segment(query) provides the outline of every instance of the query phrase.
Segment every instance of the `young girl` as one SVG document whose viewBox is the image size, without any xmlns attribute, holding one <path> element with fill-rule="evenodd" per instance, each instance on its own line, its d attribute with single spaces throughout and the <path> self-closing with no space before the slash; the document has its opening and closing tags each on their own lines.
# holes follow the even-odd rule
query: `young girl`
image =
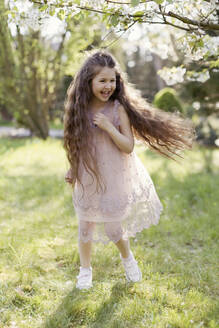
<svg viewBox="0 0 219 328">
<path fill-rule="evenodd" d="M 162 207 L 151 178 L 134 151 L 134 138 L 144 142 L 151 148 L 165 156 L 179 155 L 178 151 L 187 148 L 191 148 L 194 137 L 194 130 L 190 121 L 182 118 L 176 114 L 170 114 L 152 107 L 129 85 L 112 55 L 104 51 L 97 51 L 86 60 L 70 85 L 67 94 L 65 106 L 64 129 L 64 146 L 70 164 L 70 168 L 64 179 L 73 186 L 73 203 L 78 219 L 78 240 L 80 260 L 80 271 L 77 277 L 76 288 L 85 289 L 92 287 L 91 247 L 92 241 L 106 244 L 112 240 L 120 251 L 120 257 L 124 266 L 127 281 L 137 282 L 142 279 L 141 271 L 130 248 L 129 237 L 134 237 L 136 233 L 158 223 Z"/>
</svg>

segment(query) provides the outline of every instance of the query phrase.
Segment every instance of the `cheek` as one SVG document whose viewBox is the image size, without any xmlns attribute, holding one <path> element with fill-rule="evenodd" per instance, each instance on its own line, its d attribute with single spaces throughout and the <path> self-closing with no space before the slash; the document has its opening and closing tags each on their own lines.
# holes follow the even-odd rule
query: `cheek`
<svg viewBox="0 0 219 328">
<path fill-rule="evenodd" d="M 92 92 L 96 93 L 95 92 L 97 88 L 96 85 L 96 84 L 93 80 L 92 85 Z"/>
<path fill-rule="evenodd" d="M 92 86 L 93 90 L 94 91 L 99 91 L 101 89 L 101 85 L 99 83 L 95 82 L 92 84 L 93 88 Z"/>
</svg>

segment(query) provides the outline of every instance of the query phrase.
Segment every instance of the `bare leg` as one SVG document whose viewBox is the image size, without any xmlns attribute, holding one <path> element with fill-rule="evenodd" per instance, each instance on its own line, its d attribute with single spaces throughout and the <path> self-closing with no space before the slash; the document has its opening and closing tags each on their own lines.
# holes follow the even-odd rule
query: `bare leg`
<svg viewBox="0 0 219 328">
<path fill-rule="evenodd" d="M 114 242 L 118 249 L 119 249 L 120 253 L 119 255 L 122 261 L 123 265 L 125 269 L 126 279 L 129 281 L 136 282 L 141 280 L 142 278 L 142 274 L 137 264 L 138 262 L 136 261 L 132 252 L 130 249 L 130 245 L 129 240 L 124 237 L 124 230 L 121 225 L 121 223 L 116 222 L 114 223 L 110 222 L 105 224 L 105 233 L 106 231 L 108 237 Z"/>
<path fill-rule="evenodd" d="M 129 240 L 127 239 L 123 239 L 123 230 L 120 222 L 108 222 L 110 223 L 105 223 L 105 231 L 107 235 L 115 244 L 118 248 L 123 258 L 128 258 L 130 254 L 130 247 Z M 118 240 L 118 238 L 120 235 L 120 238 L 118 242 L 113 241 L 115 240 Z"/>
<path fill-rule="evenodd" d="M 81 267 L 85 268 L 89 268 L 91 264 L 91 249 L 92 243 L 93 242 L 89 241 L 86 243 L 85 243 L 80 240 L 79 241 L 79 247 L 80 261 Z"/>
<path fill-rule="evenodd" d="M 129 240 L 124 240 L 122 237 L 116 244 L 115 242 L 116 245 L 119 249 L 121 254 L 120 255 L 121 260 L 123 264 L 125 270 L 126 280 L 134 282 L 141 281 L 142 277 L 142 274 L 140 268 L 139 268 L 137 263 L 138 263 L 135 259 L 133 254 L 129 246 Z"/>
<path fill-rule="evenodd" d="M 95 222 L 81 221 L 79 223 L 79 238 L 78 243 L 79 249 L 80 261 L 81 267 L 85 268 L 89 268 L 91 265 L 91 256 L 92 242 L 91 240 L 94 228 L 95 228 Z M 87 239 L 88 241 L 85 240 Z"/>
<path fill-rule="evenodd" d="M 114 244 L 118 247 L 118 248 L 123 258 L 128 258 L 130 254 L 130 244 L 128 239 L 126 240 L 121 238 L 117 243 Z"/>
</svg>

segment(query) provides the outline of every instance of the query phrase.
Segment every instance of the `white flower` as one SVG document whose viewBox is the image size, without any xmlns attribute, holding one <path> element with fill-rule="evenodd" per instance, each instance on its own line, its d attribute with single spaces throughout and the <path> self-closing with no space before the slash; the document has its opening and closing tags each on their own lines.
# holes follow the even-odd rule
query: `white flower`
<svg viewBox="0 0 219 328">
<path fill-rule="evenodd" d="M 177 83 L 181 83 L 184 81 L 184 77 L 186 70 L 185 68 L 179 67 L 174 67 L 170 68 L 164 67 L 164 68 L 160 70 L 157 72 L 166 83 L 168 85 L 173 85 Z"/>
<path fill-rule="evenodd" d="M 196 101 L 192 103 L 192 106 L 196 109 L 194 110 L 199 110 L 200 108 L 200 102 Z"/>
<path fill-rule="evenodd" d="M 198 77 L 197 76 L 197 81 L 204 83 L 206 81 L 210 78 L 210 75 L 208 71 L 200 73 Z"/>
<path fill-rule="evenodd" d="M 159 5 L 157 3 L 150 1 L 152 2 L 148 2 L 146 5 L 147 11 L 150 10 L 148 11 L 152 10 L 150 11 L 159 10 Z"/>
<path fill-rule="evenodd" d="M 89 7 L 95 8 L 96 9 L 100 9 L 104 4 L 105 0 L 97 0 L 99 1 L 93 0 L 81 0 L 80 2 L 80 6 Z"/>
<path fill-rule="evenodd" d="M 219 138 L 215 140 L 215 143 L 218 148 L 219 146 Z"/>
<path fill-rule="evenodd" d="M 210 75 L 208 71 L 204 72 L 194 72 L 192 76 L 190 75 L 191 76 L 186 76 L 186 79 L 189 81 L 198 81 L 203 83 L 207 81 L 210 77 Z"/>
</svg>

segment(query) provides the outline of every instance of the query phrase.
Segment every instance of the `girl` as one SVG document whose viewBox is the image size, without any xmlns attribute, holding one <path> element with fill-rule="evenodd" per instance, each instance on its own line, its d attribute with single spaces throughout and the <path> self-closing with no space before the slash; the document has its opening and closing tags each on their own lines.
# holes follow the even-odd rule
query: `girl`
<svg viewBox="0 0 219 328">
<path fill-rule="evenodd" d="M 172 158 L 180 149 L 191 148 L 194 137 L 194 130 L 190 121 L 182 118 L 177 115 L 164 112 L 151 106 L 129 85 L 112 55 L 105 51 L 99 51 L 89 56 L 84 63 L 69 87 L 65 104 L 64 129 L 64 147 L 71 166 L 64 179 L 73 186 L 73 203 L 78 219 L 78 240 L 80 260 L 80 271 L 77 277 L 76 288 L 85 289 L 92 287 L 91 247 L 92 241 L 106 244 L 112 240 L 120 251 L 120 257 L 124 266 L 127 281 L 137 282 L 142 279 L 141 271 L 130 248 L 129 237 L 134 237 L 136 233 L 157 224 L 163 208 L 151 179 L 145 168 L 134 151 L 134 138 L 144 142 L 151 148 L 163 155 Z"/>
</svg>

